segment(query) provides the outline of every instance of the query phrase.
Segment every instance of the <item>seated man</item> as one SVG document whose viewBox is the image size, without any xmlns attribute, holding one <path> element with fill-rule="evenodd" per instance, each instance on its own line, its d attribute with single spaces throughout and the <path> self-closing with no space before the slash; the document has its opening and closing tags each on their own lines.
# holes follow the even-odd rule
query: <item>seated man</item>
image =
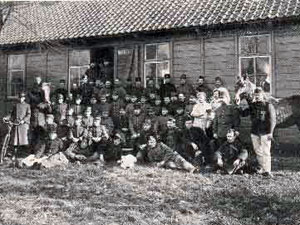
<svg viewBox="0 0 300 225">
<path fill-rule="evenodd" d="M 217 167 L 223 170 L 227 173 L 229 174 L 233 174 L 238 172 L 242 172 L 242 168 L 243 168 L 248 157 L 248 153 L 239 140 L 234 129 L 230 129 L 227 133 L 227 141 L 221 145 L 214 155 L 214 160 L 217 165 Z"/>
<path fill-rule="evenodd" d="M 112 142 L 108 144 L 108 146 L 104 151 L 104 160 L 107 162 L 116 162 L 121 159 L 122 153 L 122 138 L 120 134 L 119 133 L 115 133 L 112 138 Z"/>
<path fill-rule="evenodd" d="M 92 153 L 93 152 L 95 153 L 88 159 L 91 161 L 98 160 L 99 158 L 102 162 L 104 161 L 103 154 L 105 148 L 107 144 L 108 143 L 106 143 L 109 138 L 108 130 L 107 130 L 105 126 L 101 124 L 101 118 L 100 116 L 96 116 L 93 122 L 93 126 L 90 128 L 88 136 L 89 136 Z"/>
<path fill-rule="evenodd" d="M 63 150 L 63 143 L 61 139 L 59 138 L 58 138 L 56 130 L 50 130 L 48 134 L 48 137 L 43 144 L 41 144 L 37 152 L 36 153 L 36 158 L 40 158 L 44 156 L 48 157 L 57 153 Z"/>
<path fill-rule="evenodd" d="M 174 169 L 180 169 L 185 170 L 191 173 L 195 171 L 196 167 L 195 167 L 190 163 L 185 160 L 185 159 L 162 142 L 158 143 L 155 137 L 154 136 L 150 136 L 149 135 L 148 140 L 146 145 L 139 147 L 142 149 L 138 152 L 137 157 L 138 161 L 145 161 L 146 158 L 150 163 L 156 163 L 156 166 L 160 167 L 164 167 Z"/>
<path fill-rule="evenodd" d="M 77 115 L 75 122 L 75 126 L 69 130 L 68 138 L 70 142 L 69 146 L 68 147 L 64 153 L 69 159 L 74 161 L 79 160 L 84 160 L 86 159 L 87 147 L 88 145 L 87 140 L 88 130 L 82 126 L 82 117 L 81 115 Z"/>
</svg>

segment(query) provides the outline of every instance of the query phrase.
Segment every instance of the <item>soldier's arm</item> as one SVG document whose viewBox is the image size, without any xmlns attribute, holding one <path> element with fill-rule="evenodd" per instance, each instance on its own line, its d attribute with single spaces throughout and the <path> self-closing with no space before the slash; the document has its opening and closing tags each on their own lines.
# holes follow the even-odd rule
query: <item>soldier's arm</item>
<svg viewBox="0 0 300 225">
<path fill-rule="evenodd" d="M 30 106 L 29 104 L 26 110 L 26 114 L 24 118 L 23 119 L 25 123 L 30 124 L 31 110 Z"/>
</svg>

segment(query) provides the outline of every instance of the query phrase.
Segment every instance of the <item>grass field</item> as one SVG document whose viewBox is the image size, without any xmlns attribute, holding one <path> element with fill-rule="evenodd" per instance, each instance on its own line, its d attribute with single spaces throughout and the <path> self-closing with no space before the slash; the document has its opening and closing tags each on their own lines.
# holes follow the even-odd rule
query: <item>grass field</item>
<svg viewBox="0 0 300 225">
<path fill-rule="evenodd" d="M 283 158 L 274 160 L 274 178 L 267 179 L 259 175 L 236 175 L 232 176 L 207 173 L 201 174 L 189 174 L 184 172 L 138 166 L 131 170 L 123 170 L 118 167 L 99 167 L 92 165 L 71 165 L 65 170 L 56 169 L 44 170 L 12 169 L 5 165 L 0 167 L 0 224 L 22 224 L 26 225 L 45 224 L 71 225 L 106 224 L 110 225 L 123 224 L 137 224 L 141 225 L 156 224 L 186 224 L 231 225 L 240 224 L 251 225 L 300 224 L 300 171 L 300 160 L 295 158 Z"/>
</svg>

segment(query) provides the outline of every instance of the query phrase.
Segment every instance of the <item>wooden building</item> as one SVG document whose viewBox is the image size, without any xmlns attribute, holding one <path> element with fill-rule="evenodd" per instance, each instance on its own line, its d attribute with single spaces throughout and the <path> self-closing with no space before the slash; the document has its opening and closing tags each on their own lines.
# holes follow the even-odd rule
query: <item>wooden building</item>
<svg viewBox="0 0 300 225">
<path fill-rule="evenodd" d="M 69 89 L 89 67 L 90 62 L 101 64 L 106 73 L 123 80 L 140 76 L 144 82 L 147 76 L 160 77 L 169 72 L 176 83 L 182 73 L 187 74 L 189 82 L 194 83 L 200 75 L 205 76 L 208 83 L 212 84 L 216 76 L 222 77 L 228 88 L 232 91 L 237 77 L 246 71 L 256 83 L 260 83 L 266 76 L 266 67 L 270 69 L 271 91 L 274 96 L 281 97 L 299 93 L 300 83 L 299 71 L 300 45 L 299 25 L 300 5 L 299 0 L 129 0 L 102 0 L 100 1 L 70 2 L 33 2 L 10 5 L 9 9 L 2 12 L 3 23 L 0 34 L 0 94 L 1 114 L 7 113 L 12 98 L 13 100 L 20 89 L 30 87 L 35 76 L 41 75 L 44 81 L 57 85 L 60 79 L 66 79 Z M 299 131 L 295 128 L 280 131 L 286 142 L 298 143 Z"/>
</svg>

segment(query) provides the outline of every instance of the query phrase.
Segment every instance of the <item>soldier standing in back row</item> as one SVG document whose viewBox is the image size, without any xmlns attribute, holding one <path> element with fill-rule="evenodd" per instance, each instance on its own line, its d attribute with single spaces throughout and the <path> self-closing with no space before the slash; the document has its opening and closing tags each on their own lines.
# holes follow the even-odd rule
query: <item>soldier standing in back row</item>
<svg viewBox="0 0 300 225">
<path fill-rule="evenodd" d="M 171 82 L 171 78 L 170 74 L 165 74 L 164 79 L 164 85 L 163 83 L 160 87 L 161 97 L 162 99 L 167 96 L 170 97 L 172 96 L 172 92 L 174 94 L 176 94 L 176 87 Z"/>
</svg>

